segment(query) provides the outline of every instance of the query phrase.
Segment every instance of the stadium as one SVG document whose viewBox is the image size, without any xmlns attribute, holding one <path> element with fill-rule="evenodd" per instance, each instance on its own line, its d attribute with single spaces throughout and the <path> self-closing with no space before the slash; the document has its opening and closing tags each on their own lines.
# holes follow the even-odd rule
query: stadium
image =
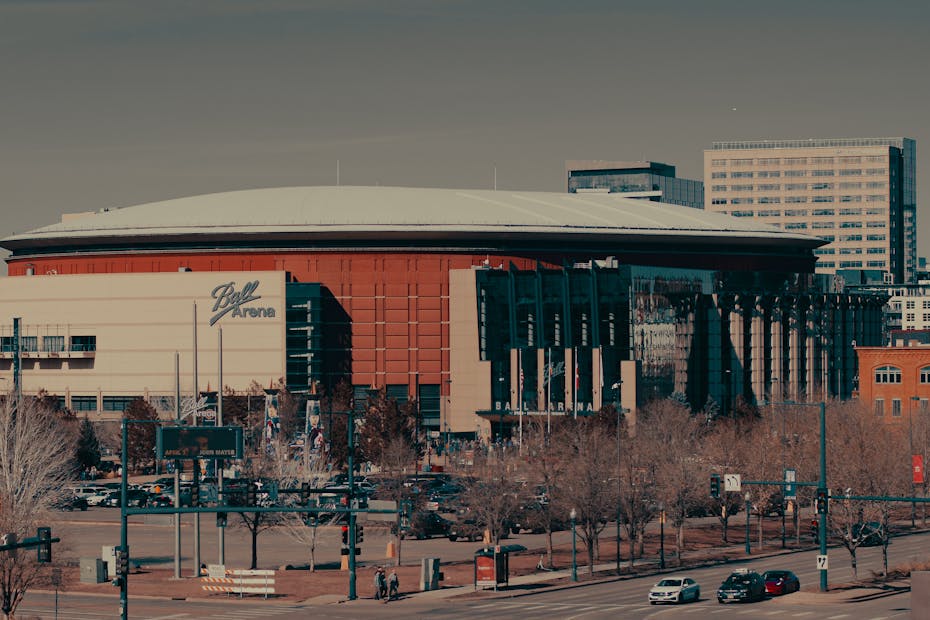
<svg viewBox="0 0 930 620">
<path fill-rule="evenodd" d="M 824 241 L 746 220 L 689 208 L 600 194 L 366 187 L 290 187 L 227 192 L 64 216 L 60 223 L 4 238 L 9 276 L 0 282 L 0 375 L 29 392 L 44 390 L 59 397 L 66 407 L 104 417 L 118 415 L 133 397 L 172 399 L 175 389 L 174 353 L 180 353 L 181 390 L 187 393 L 217 386 L 222 333 L 223 385 L 241 391 L 282 378 L 293 392 L 324 391 L 343 379 L 352 383 L 358 405 L 373 387 L 395 398 L 418 400 L 423 428 L 434 433 L 506 435 L 520 415 L 575 415 L 615 402 L 634 413 L 642 401 L 677 393 L 697 408 L 712 400 L 724 409 L 741 399 L 755 403 L 776 392 L 787 398 L 849 393 L 855 373 L 851 342 L 881 344 L 881 299 L 844 294 L 837 278 L 814 275 L 815 250 Z M 13 359 L 13 318 L 18 318 L 20 380 Z"/>
</svg>

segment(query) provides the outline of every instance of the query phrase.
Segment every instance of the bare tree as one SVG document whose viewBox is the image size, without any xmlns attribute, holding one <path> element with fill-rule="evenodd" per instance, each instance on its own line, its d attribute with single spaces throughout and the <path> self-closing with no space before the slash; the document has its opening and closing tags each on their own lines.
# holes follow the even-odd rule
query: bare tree
<svg viewBox="0 0 930 620">
<path fill-rule="evenodd" d="M 745 448 L 754 422 L 753 418 L 748 420 L 717 417 L 708 426 L 697 447 L 705 468 L 705 480 L 709 480 L 709 474 L 714 473 L 722 475 L 728 473 L 740 473 L 745 469 L 747 456 Z M 739 494 L 721 489 L 720 497 L 710 503 L 722 527 L 722 542 L 728 543 L 728 528 L 730 518 L 739 511 L 743 501 Z"/>
<path fill-rule="evenodd" d="M 538 512 L 538 518 L 545 529 L 547 544 L 547 566 L 553 567 L 553 530 L 556 523 L 567 520 L 568 510 L 565 506 L 568 502 L 554 502 L 550 499 L 559 494 L 565 475 L 565 464 L 560 450 L 554 449 L 543 424 L 534 423 L 524 433 L 524 448 L 525 460 L 520 466 L 527 481 L 540 489 L 545 497 L 534 507 Z"/>
<path fill-rule="evenodd" d="M 396 566 L 401 566 L 402 550 L 402 540 L 401 513 L 400 509 L 405 501 L 415 503 L 414 490 L 404 484 L 409 468 L 415 467 L 416 451 L 409 438 L 401 435 L 396 435 L 380 448 L 378 465 L 381 471 L 382 482 L 379 492 L 380 499 L 387 499 L 394 502 L 398 509 L 397 517 L 394 530 L 396 557 Z"/>
<path fill-rule="evenodd" d="M 71 472 L 74 441 L 72 434 L 58 423 L 58 417 L 52 410 L 33 400 L 26 399 L 17 404 L 8 396 L 0 405 L 0 527 L 0 531 L 16 534 L 19 539 L 35 535 L 35 528 L 61 492 L 61 487 Z M 28 589 L 44 576 L 44 566 L 35 562 L 35 553 L 0 552 L 0 606 L 4 618 L 12 618 Z"/>
<path fill-rule="evenodd" d="M 657 462 L 656 474 L 657 478 L 656 493 L 676 531 L 676 557 L 680 566 L 684 542 L 684 530 L 687 519 L 693 508 L 703 503 L 701 493 L 706 493 L 704 470 L 694 452 L 694 446 L 698 444 L 703 428 L 700 419 L 693 417 L 687 405 L 666 398 L 643 412 L 644 418 L 636 440 L 650 443 Z"/>
<path fill-rule="evenodd" d="M 279 481 L 282 477 L 286 479 L 293 474 L 290 470 L 284 475 L 287 459 L 287 444 L 282 441 L 277 441 L 267 445 L 265 450 L 254 454 L 245 460 L 243 471 L 244 476 L 251 481 Z M 249 531 L 251 546 L 251 558 L 250 569 L 257 569 L 258 551 L 257 543 L 258 537 L 261 533 L 278 525 L 282 522 L 281 515 L 277 513 L 251 512 L 237 512 L 240 525 Z"/>
<path fill-rule="evenodd" d="M 610 480 L 610 472 L 616 472 L 616 443 L 602 424 L 594 420 L 579 419 L 576 423 L 563 427 L 557 446 L 564 469 L 561 482 L 555 486 L 552 500 L 565 511 L 575 510 L 579 534 L 587 549 L 589 573 L 593 575 L 593 568 L 597 553 L 597 539 L 607 522 L 615 514 L 617 503 L 617 488 L 616 479 Z"/>
<path fill-rule="evenodd" d="M 472 472 L 475 477 L 467 482 L 463 494 L 464 503 L 478 525 L 483 526 L 490 532 L 491 540 L 498 545 L 524 501 L 525 486 L 516 480 L 515 472 L 519 471 L 519 462 L 512 452 L 501 451 L 497 452 L 492 451 L 488 455 L 476 456 Z"/>
<path fill-rule="evenodd" d="M 876 422 L 873 414 L 859 403 L 836 404 L 828 410 L 828 457 L 829 477 L 833 490 L 828 519 L 830 528 L 848 551 L 854 576 L 858 572 L 857 550 L 872 535 L 879 535 L 883 548 L 884 571 L 887 575 L 887 531 L 890 505 L 886 502 L 864 501 L 843 498 L 857 495 L 876 496 L 903 495 L 910 492 L 907 478 L 909 459 L 902 457 L 908 450 L 907 437 L 898 429 Z M 878 523 L 882 526 L 877 533 L 870 527 L 869 523 Z"/>
<path fill-rule="evenodd" d="M 127 461 L 131 470 L 138 471 L 139 467 L 153 461 L 155 457 L 156 427 L 159 417 L 154 407 L 142 398 L 137 398 L 129 403 L 124 413 L 126 419 L 136 423 L 127 424 L 127 444 L 128 450 Z"/>
<path fill-rule="evenodd" d="M 308 484 L 310 488 L 321 488 L 330 475 L 327 465 L 322 455 L 315 455 L 314 457 L 298 460 L 276 458 L 276 467 L 279 483 L 295 488 L 304 483 Z M 315 552 L 318 539 L 318 527 L 320 523 L 316 513 L 282 513 L 281 520 L 282 529 L 286 535 L 298 544 L 306 546 L 308 551 L 308 564 L 310 573 L 315 571 Z M 284 500 L 293 503 L 297 500 L 292 496 Z M 276 453 L 282 452 L 278 449 Z"/>
<path fill-rule="evenodd" d="M 656 486 L 656 473 L 657 463 L 653 445 L 647 440 L 642 440 L 637 436 L 631 436 L 628 428 L 624 428 L 622 434 L 621 460 L 618 472 L 621 490 L 618 498 L 623 525 L 629 539 L 629 557 L 630 567 L 634 567 L 636 554 L 643 555 L 643 539 L 646 526 L 657 515 Z"/>
</svg>

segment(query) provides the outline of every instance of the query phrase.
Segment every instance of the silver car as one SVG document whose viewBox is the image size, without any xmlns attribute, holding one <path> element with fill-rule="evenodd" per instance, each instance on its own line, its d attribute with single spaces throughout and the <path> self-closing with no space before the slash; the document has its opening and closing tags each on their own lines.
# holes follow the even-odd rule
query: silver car
<svg viewBox="0 0 930 620">
<path fill-rule="evenodd" d="M 649 592 L 648 597 L 650 604 L 667 603 L 683 603 L 689 601 L 698 601 L 700 598 L 700 587 L 695 580 L 689 577 L 675 577 L 671 578 L 666 578 L 655 584 Z"/>
</svg>

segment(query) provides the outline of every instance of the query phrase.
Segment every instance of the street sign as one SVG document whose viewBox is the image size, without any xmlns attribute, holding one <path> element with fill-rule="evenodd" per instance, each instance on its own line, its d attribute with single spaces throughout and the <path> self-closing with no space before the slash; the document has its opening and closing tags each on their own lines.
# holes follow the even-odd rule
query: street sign
<svg viewBox="0 0 930 620">
<path fill-rule="evenodd" d="M 816 555 L 817 569 L 819 570 L 828 570 L 828 555 Z"/>
<path fill-rule="evenodd" d="M 784 476 L 785 483 L 784 488 L 784 499 L 793 500 L 797 498 L 797 488 L 796 484 L 797 478 L 797 473 L 795 469 L 784 469 Z"/>
<path fill-rule="evenodd" d="M 741 492 L 741 474 L 724 474 L 724 490 L 728 492 Z"/>
</svg>

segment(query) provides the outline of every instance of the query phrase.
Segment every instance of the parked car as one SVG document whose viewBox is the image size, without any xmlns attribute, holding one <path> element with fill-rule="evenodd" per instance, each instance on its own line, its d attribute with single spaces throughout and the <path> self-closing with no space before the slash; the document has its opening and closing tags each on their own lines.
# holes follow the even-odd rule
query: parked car
<svg viewBox="0 0 930 620">
<path fill-rule="evenodd" d="M 469 542 L 475 542 L 483 539 L 485 528 L 478 525 L 474 519 L 459 520 L 461 521 L 452 522 L 447 535 L 449 540 L 452 542 L 459 540 L 465 540 Z"/>
<path fill-rule="evenodd" d="M 798 578 L 793 572 L 785 570 L 770 570 L 762 574 L 766 592 L 771 595 L 783 595 L 800 590 L 800 583 Z"/>
<path fill-rule="evenodd" d="M 147 502 L 147 506 L 159 508 L 174 506 L 174 499 L 173 495 L 161 494 L 151 494 Z"/>
<path fill-rule="evenodd" d="M 689 601 L 698 601 L 700 598 L 700 587 L 696 581 L 689 577 L 675 577 L 663 579 L 654 585 L 650 590 L 648 596 L 648 601 L 654 605 L 660 603 L 683 603 Z"/>
<path fill-rule="evenodd" d="M 52 508 L 63 511 L 70 511 L 77 510 L 86 511 L 88 508 L 88 503 L 85 498 L 74 495 L 66 495 L 58 498 L 52 505 Z"/>
<path fill-rule="evenodd" d="M 761 600 L 765 597 L 766 592 L 764 580 L 756 571 L 741 569 L 730 574 L 723 582 L 717 592 L 718 603 L 733 602 L 749 602 Z"/>
<path fill-rule="evenodd" d="M 127 490 L 127 507 L 142 507 L 146 506 L 149 496 L 147 492 L 140 490 Z M 121 503 L 121 493 L 117 491 L 108 494 L 101 503 L 101 505 L 111 507 L 120 507 Z"/>
<path fill-rule="evenodd" d="M 432 511 L 420 511 L 415 514 L 411 520 L 410 525 L 405 534 L 406 537 L 411 537 L 420 540 L 437 536 L 448 536 L 450 530 L 451 522 Z"/>
<path fill-rule="evenodd" d="M 87 485 L 85 486 L 68 487 L 67 490 L 74 496 L 83 498 L 87 498 L 98 493 L 106 488 L 98 485 Z"/>
<path fill-rule="evenodd" d="M 100 489 L 98 492 L 92 495 L 89 495 L 84 498 L 87 502 L 89 506 L 98 506 L 102 505 L 107 496 L 114 492 L 110 489 Z"/>
</svg>

